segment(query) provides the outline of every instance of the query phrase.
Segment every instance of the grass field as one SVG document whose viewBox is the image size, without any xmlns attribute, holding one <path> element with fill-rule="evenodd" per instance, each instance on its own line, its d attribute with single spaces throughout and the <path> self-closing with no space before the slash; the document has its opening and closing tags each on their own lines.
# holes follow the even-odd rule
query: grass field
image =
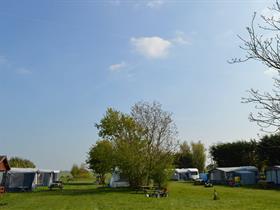
<svg viewBox="0 0 280 210">
<path fill-rule="evenodd" d="M 204 210 L 218 209 L 223 210 L 232 209 L 236 210 L 247 209 L 276 210 L 280 209 L 280 191 L 270 190 L 263 190 L 244 188 L 234 188 L 223 186 L 217 186 L 215 187 L 219 194 L 220 200 L 213 200 L 213 188 L 205 188 L 202 186 L 195 186 L 189 183 L 169 182 L 169 198 L 148 198 L 141 194 L 137 194 L 127 189 L 119 189 L 115 190 L 107 188 L 99 187 L 90 183 L 82 182 L 76 182 L 65 186 L 64 191 L 56 190 L 50 191 L 46 188 L 37 188 L 34 192 L 20 193 L 8 193 L 2 198 L 0 198 L 0 209 L 23 210 L 81 210 L 96 210 L 117 209 L 121 210 L 136 209 L 142 209 L 159 210 L 163 209 L 170 210 L 189 209 L 187 210 L 198 209 Z"/>
</svg>

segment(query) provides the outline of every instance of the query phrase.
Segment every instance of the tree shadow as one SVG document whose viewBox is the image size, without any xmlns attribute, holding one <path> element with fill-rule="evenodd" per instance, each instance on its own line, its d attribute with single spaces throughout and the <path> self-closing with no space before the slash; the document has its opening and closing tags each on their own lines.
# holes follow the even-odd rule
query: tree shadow
<svg viewBox="0 0 280 210">
<path fill-rule="evenodd" d="M 78 189 L 80 188 L 74 189 L 65 189 L 59 190 L 61 189 L 53 190 L 44 189 L 33 192 L 35 196 L 36 195 L 41 196 L 42 194 L 46 195 L 61 196 L 72 196 L 91 195 L 97 195 L 113 193 L 128 193 L 133 191 L 129 188 L 118 188 L 100 187 L 96 187 L 98 188 L 86 189 Z"/>
<path fill-rule="evenodd" d="M 71 182 L 67 183 L 64 183 L 65 186 L 69 185 L 71 186 L 75 186 L 90 185 L 94 185 L 94 183 L 92 182 Z"/>
<path fill-rule="evenodd" d="M 5 206 L 9 205 L 7 204 L 9 203 L 0 203 L 0 207 Z"/>
<path fill-rule="evenodd" d="M 251 189 L 258 190 L 273 191 L 280 191 L 280 187 L 279 185 L 275 185 L 266 187 L 262 187 L 258 185 L 244 185 L 240 187 L 243 187 L 241 188 Z"/>
</svg>

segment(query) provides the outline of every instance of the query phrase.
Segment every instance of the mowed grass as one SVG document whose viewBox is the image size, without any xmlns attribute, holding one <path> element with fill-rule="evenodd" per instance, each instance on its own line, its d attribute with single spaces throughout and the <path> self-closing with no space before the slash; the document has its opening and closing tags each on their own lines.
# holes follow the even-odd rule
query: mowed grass
<svg viewBox="0 0 280 210">
<path fill-rule="evenodd" d="M 34 192 L 18 193 L 8 193 L 2 198 L 0 198 L 0 209 L 23 210 L 73 210 L 104 210 L 108 209 L 112 210 L 116 209 L 121 210 L 136 209 L 155 210 L 173 210 L 186 209 L 190 210 L 195 209 L 208 210 L 215 209 L 228 210 L 232 209 L 236 210 L 249 209 L 274 210 L 280 210 L 280 191 L 272 190 L 264 190 L 245 188 L 234 188 L 223 186 L 214 186 L 219 194 L 221 200 L 213 200 L 213 188 L 206 188 L 203 186 L 195 186 L 190 183 L 178 182 L 169 182 L 169 197 L 165 198 L 148 198 L 143 194 L 138 194 L 128 189 L 113 189 L 97 186 L 90 183 L 82 182 L 76 182 L 65 186 L 63 190 L 56 190 L 50 191 L 46 188 L 37 188 Z"/>
</svg>

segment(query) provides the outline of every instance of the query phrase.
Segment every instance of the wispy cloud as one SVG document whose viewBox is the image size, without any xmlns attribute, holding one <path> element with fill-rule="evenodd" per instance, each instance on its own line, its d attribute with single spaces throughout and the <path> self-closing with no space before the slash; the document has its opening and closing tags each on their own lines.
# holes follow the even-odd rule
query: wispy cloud
<svg viewBox="0 0 280 210">
<path fill-rule="evenodd" d="M 156 8 L 158 8 L 162 6 L 164 2 L 163 0 L 149 0 L 148 2 L 147 0 L 146 6 L 153 9 Z"/>
<path fill-rule="evenodd" d="M 32 74 L 32 71 L 28 69 L 24 68 L 18 68 L 16 71 L 17 73 L 23 75 L 27 75 Z"/>
<path fill-rule="evenodd" d="M 175 36 L 171 41 L 175 44 L 187 45 L 191 44 L 190 38 L 188 37 L 187 36 L 184 32 L 180 31 L 176 31 L 175 34 Z"/>
<path fill-rule="evenodd" d="M 264 73 L 266 75 L 270 77 L 275 77 L 279 75 L 278 71 L 272 68 L 269 68 L 265 70 Z"/>
<path fill-rule="evenodd" d="M 109 66 L 109 70 L 112 72 L 115 72 L 120 71 L 126 67 L 127 67 L 127 63 L 123 61 L 120 63 L 113 64 Z"/>
<path fill-rule="evenodd" d="M 168 55 L 170 47 L 172 46 L 172 43 L 170 41 L 157 36 L 152 36 L 154 37 L 140 37 L 136 38 L 132 37 L 130 40 L 130 41 L 133 46 L 135 51 L 144 56 L 148 58 L 150 58 L 154 59 L 166 57 Z"/>
</svg>

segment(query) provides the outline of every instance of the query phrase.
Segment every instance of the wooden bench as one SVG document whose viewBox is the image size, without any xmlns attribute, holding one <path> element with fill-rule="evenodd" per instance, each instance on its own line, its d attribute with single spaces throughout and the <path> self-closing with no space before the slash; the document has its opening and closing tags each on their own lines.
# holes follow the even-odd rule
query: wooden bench
<svg viewBox="0 0 280 210">
<path fill-rule="evenodd" d="M 168 190 L 165 188 L 160 188 L 162 189 L 157 188 L 153 188 L 151 189 L 150 189 L 146 191 L 146 197 L 154 197 L 158 198 L 163 197 L 168 197 Z"/>
<path fill-rule="evenodd" d="M 60 181 L 54 181 L 54 182 L 50 184 L 49 189 L 52 190 L 54 188 L 58 188 L 62 190 L 63 188 L 63 183 Z"/>
</svg>

